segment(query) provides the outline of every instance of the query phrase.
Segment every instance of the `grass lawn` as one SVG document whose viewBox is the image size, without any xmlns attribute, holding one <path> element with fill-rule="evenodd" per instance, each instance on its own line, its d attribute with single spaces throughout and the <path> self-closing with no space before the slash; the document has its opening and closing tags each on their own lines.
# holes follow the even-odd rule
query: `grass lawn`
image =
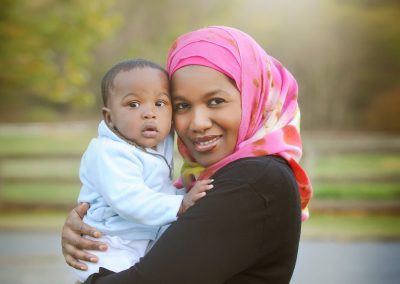
<svg viewBox="0 0 400 284">
<path fill-rule="evenodd" d="M 362 239 L 400 240 L 400 216 L 366 216 L 324 215 L 319 215 L 313 214 L 309 220 L 303 223 L 302 232 L 302 238 L 333 239 L 353 240 Z"/>
<path fill-rule="evenodd" d="M 92 128 L 87 126 L 87 130 L 63 129 L 55 131 L 27 132 L 16 130 L 9 133 L 3 130 L 0 134 L 0 201 L 20 203 L 63 203 L 71 207 L 75 204 L 80 188 L 78 173 L 80 158 L 91 138 L 96 136 L 97 127 L 94 123 Z M 398 181 L 400 176 L 400 152 L 387 153 L 350 152 L 345 154 L 315 155 L 311 161 L 303 161 L 312 177 L 316 177 L 314 181 L 314 199 L 355 200 L 371 200 L 375 202 L 391 200 L 400 200 L 400 185 Z M 396 216 L 341 216 L 315 215 L 303 225 L 303 237 L 308 238 L 316 237 L 354 239 L 361 238 L 400 239 L 400 218 Z M 0 216 L 0 228 L 7 229 L 59 229 L 65 219 L 67 212 L 34 212 L 7 213 L 3 211 Z M 175 151 L 175 178 L 179 173 L 179 169 L 182 162 Z M 362 177 L 378 178 L 372 182 L 363 182 Z M 352 177 L 356 177 L 359 182 L 350 181 Z M 325 178 L 326 182 L 318 181 L 319 177 Z M 62 154 L 62 157 L 48 157 L 54 155 Z M 17 159 L 9 157 L 13 155 L 18 155 Z M 40 157 L 33 158 L 29 155 L 35 155 Z M 6 160 L 1 156 L 8 156 Z M 392 179 L 385 180 L 386 176 Z"/>
<path fill-rule="evenodd" d="M 80 182 L 63 184 L 57 183 L 34 183 L 14 182 L 3 185 L 0 191 L 0 200 L 16 202 L 41 202 L 72 203 L 76 201 L 80 188 Z M 363 184 L 350 184 L 348 185 L 326 185 L 316 189 L 314 198 L 324 200 L 324 199 L 349 200 L 365 200 L 378 201 L 400 200 L 400 190 L 398 184 L 381 184 L 377 185 Z"/>
<path fill-rule="evenodd" d="M 361 153 L 353 153 L 330 155 L 321 155 L 315 158 L 315 161 L 311 170 L 314 176 L 331 177 L 335 177 L 364 176 L 373 177 L 383 175 L 400 175 L 400 153 L 372 153 L 365 152 Z"/>
<path fill-rule="evenodd" d="M 378 201 L 383 200 L 400 200 L 400 184 L 396 183 L 346 183 L 314 183 L 314 198 L 319 199 L 327 199 L 350 200 L 374 200 Z"/>
<path fill-rule="evenodd" d="M 400 240 L 400 218 L 396 216 L 368 216 L 314 215 L 309 220 L 303 223 L 302 234 L 302 239 L 321 239 L 344 240 Z M 68 213 L 60 211 L 55 212 L 41 211 L 35 212 L 1 213 L 0 217 L 0 230 L 41 230 L 60 231 Z"/>
<path fill-rule="evenodd" d="M 8 154 L 51 154 L 64 153 L 81 154 L 85 150 L 90 139 L 94 137 L 95 132 L 79 133 L 72 133 L 68 132 L 64 134 L 56 133 L 58 134 L 26 134 L 22 133 L 18 135 L 13 134 L 9 136 L 5 133 L 0 134 L 0 155 Z"/>
<path fill-rule="evenodd" d="M 27 230 L 32 231 L 39 230 L 37 231 L 45 230 L 56 231 L 60 231 L 66 218 L 68 214 L 68 211 L 62 212 L 37 211 L 33 212 L 24 212 L 12 213 L 14 212 L 4 213 L 0 214 L 0 230 L 6 231 L 19 230 Z"/>
<path fill-rule="evenodd" d="M 68 178 L 75 179 L 79 182 L 78 175 L 80 160 L 79 158 L 75 159 L 27 159 L 7 160 L 2 162 L 1 167 L 1 173 L 4 177 L 9 178 L 19 178 L 22 180 L 25 178 L 42 178 L 51 177 Z"/>
<path fill-rule="evenodd" d="M 79 183 L 64 184 L 44 183 L 27 184 L 25 183 L 10 183 L 5 186 L 0 192 L 0 200 L 11 202 L 22 203 L 56 203 L 75 204 L 79 193 L 80 187 Z"/>
</svg>

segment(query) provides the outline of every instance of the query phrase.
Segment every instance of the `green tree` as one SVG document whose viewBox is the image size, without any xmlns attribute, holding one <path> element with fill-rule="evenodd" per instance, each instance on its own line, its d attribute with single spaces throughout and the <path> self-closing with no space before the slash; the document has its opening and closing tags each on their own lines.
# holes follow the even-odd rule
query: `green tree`
<svg viewBox="0 0 400 284">
<path fill-rule="evenodd" d="M 91 104 L 93 99 L 88 90 L 87 85 L 90 79 L 89 67 L 92 62 L 93 58 L 91 53 L 94 47 L 116 29 L 120 22 L 119 18 L 113 10 L 114 0 L 83 1 L 77 0 L 62 1 L 42 0 L 4 0 L 0 14 L 0 67 L 0 96 L 2 118 L 7 118 L 6 108 L 11 108 L 22 115 L 26 110 L 22 111 L 22 108 L 39 104 L 49 106 L 60 111 L 75 107 Z"/>
</svg>

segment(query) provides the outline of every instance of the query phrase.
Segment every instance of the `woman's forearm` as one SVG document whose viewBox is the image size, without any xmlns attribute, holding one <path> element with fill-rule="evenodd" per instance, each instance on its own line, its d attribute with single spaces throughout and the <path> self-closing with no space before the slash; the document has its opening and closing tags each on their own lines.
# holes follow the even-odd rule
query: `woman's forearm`
<svg viewBox="0 0 400 284">
<path fill-rule="evenodd" d="M 255 216 L 254 222 L 249 222 L 245 216 L 255 211 L 252 203 L 257 203 L 262 206 L 252 191 L 244 187 L 239 188 L 232 188 L 227 192 L 218 190 L 212 191 L 184 214 L 180 219 L 171 225 L 146 256 L 143 257 L 139 263 L 127 270 L 100 278 L 94 283 L 133 283 L 137 284 L 146 283 L 203 284 L 223 283 L 233 275 L 238 274 L 244 267 L 253 263 L 257 254 L 257 249 L 261 244 L 262 239 L 261 223 L 264 219 L 263 214 L 256 213 L 260 216 Z M 243 196 L 247 196 L 255 202 L 243 203 Z M 233 191 L 238 191 L 245 194 L 234 195 Z"/>
</svg>

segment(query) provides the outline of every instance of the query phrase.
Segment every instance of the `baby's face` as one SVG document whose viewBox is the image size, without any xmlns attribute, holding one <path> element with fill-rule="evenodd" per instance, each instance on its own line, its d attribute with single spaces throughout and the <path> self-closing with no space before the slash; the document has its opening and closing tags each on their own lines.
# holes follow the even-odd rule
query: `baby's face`
<svg viewBox="0 0 400 284">
<path fill-rule="evenodd" d="M 155 146 L 167 137 L 170 132 L 172 119 L 172 109 L 171 100 L 169 94 L 169 84 L 167 76 L 161 71 L 157 69 L 148 67 L 136 68 L 129 71 L 121 72 L 115 77 L 109 99 L 107 108 L 105 108 L 105 119 L 109 127 L 117 129 L 125 138 L 143 147 L 150 148 Z"/>
</svg>

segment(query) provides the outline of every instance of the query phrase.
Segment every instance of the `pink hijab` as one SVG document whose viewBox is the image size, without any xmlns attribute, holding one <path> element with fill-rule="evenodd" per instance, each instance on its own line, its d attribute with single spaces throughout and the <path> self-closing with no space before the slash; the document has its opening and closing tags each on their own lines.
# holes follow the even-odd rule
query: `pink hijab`
<svg viewBox="0 0 400 284">
<path fill-rule="evenodd" d="M 211 26 L 179 36 L 169 51 L 167 62 L 167 69 L 171 77 L 179 68 L 189 65 L 199 65 L 209 67 L 221 72 L 234 80 L 241 95 L 242 116 L 236 146 L 234 152 L 207 168 L 203 168 L 196 164 L 183 142 L 178 137 L 178 148 L 185 161 L 181 176 L 184 186 L 190 187 L 189 181 L 193 178 L 205 179 L 211 177 L 217 170 L 234 161 L 246 157 L 253 157 L 269 155 L 278 155 L 285 159 L 291 167 L 295 175 L 300 193 L 302 213 L 302 220 L 308 219 L 307 205 L 312 195 L 312 189 L 310 181 L 306 173 L 299 163 L 302 153 L 302 145 L 299 131 L 300 113 L 297 100 L 298 94 L 297 82 L 289 71 L 284 68 L 280 62 L 266 53 L 255 40 L 245 33 L 233 28 L 221 26 Z"/>
</svg>

